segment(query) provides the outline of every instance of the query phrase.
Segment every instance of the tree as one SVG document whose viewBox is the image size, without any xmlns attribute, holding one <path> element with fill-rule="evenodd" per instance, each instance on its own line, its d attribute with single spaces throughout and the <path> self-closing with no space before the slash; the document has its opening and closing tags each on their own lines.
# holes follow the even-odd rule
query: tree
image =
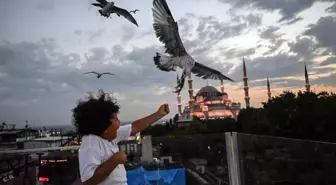
<svg viewBox="0 0 336 185">
<path fill-rule="evenodd" d="M 206 125 L 208 129 L 209 133 L 219 133 L 230 132 L 237 131 L 237 126 L 236 121 L 232 118 L 223 118 L 225 119 L 221 119 L 209 120 L 207 121 Z"/>
<path fill-rule="evenodd" d="M 257 134 L 268 135 L 275 135 L 274 131 L 277 127 L 269 121 L 265 113 L 263 108 L 248 108 L 246 109 L 242 109 L 239 114 L 237 120 L 237 126 L 239 131 L 245 133 Z"/>
<path fill-rule="evenodd" d="M 266 135 L 271 135 L 285 137 L 335 142 L 336 138 L 335 134 L 336 130 L 336 123 L 335 125 L 336 115 L 334 111 L 336 108 L 336 94 L 324 92 L 319 93 L 309 92 L 299 92 L 296 94 L 286 91 L 281 94 L 264 103 L 262 108 L 258 109 L 249 108 L 241 110 L 241 111 L 238 117 L 238 124 L 241 128 L 241 132 Z"/>
<path fill-rule="evenodd" d="M 151 135 L 153 137 L 160 137 L 164 136 L 167 132 L 166 131 L 165 125 L 159 124 L 155 124 L 157 125 L 150 126 L 145 129 L 145 130 L 141 132 L 141 135 Z"/>
<path fill-rule="evenodd" d="M 194 118 L 192 122 L 191 122 L 187 128 L 187 130 L 186 130 L 188 134 L 203 134 L 207 133 L 208 130 L 204 123 L 197 118 Z"/>
<path fill-rule="evenodd" d="M 173 122 L 176 123 L 178 120 L 179 116 L 180 115 L 176 114 L 175 115 L 173 118 Z"/>
<path fill-rule="evenodd" d="M 169 131 L 170 130 L 170 126 L 168 121 L 165 122 L 165 127 L 166 131 Z"/>
</svg>

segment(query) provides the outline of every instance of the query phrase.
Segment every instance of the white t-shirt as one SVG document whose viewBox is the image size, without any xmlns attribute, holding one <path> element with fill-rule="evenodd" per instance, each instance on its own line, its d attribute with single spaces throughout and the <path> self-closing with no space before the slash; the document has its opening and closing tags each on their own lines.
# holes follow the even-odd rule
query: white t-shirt
<svg viewBox="0 0 336 185">
<path fill-rule="evenodd" d="M 131 124 L 127 124 L 129 125 L 124 125 L 119 127 L 117 137 L 116 139 L 110 142 L 102 138 L 95 135 L 91 135 L 83 136 L 81 145 L 79 151 L 79 164 L 81 179 L 82 182 L 89 180 L 93 175 L 97 167 L 99 166 L 111 157 L 115 153 L 119 151 L 117 143 L 122 140 L 126 140 L 130 136 L 131 132 Z M 127 185 L 126 171 L 124 165 L 121 164 L 116 167 L 105 180 L 97 185 Z"/>
</svg>

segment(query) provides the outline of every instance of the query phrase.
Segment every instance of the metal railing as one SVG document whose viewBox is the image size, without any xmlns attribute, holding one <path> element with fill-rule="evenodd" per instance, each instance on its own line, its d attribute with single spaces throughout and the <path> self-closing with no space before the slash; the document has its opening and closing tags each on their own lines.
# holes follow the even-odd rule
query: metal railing
<svg viewBox="0 0 336 185">
<path fill-rule="evenodd" d="M 232 133 L 182 136 L 176 137 L 166 137 L 152 138 L 152 152 L 156 151 L 159 160 L 162 156 L 161 167 L 176 164 L 181 164 L 185 169 L 186 177 L 186 185 L 193 184 L 208 185 L 227 185 L 272 184 L 276 185 L 281 183 L 302 184 L 306 185 L 314 183 L 332 185 L 336 184 L 336 176 L 334 174 L 336 170 L 336 143 L 330 143 L 273 137 L 244 134 L 233 132 Z M 7 151 L 1 151 L 0 154 L 6 154 L 19 153 L 25 155 L 29 154 L 67 150 L 77 150 L 79 146 L 47 148 Z"/>
</svg>

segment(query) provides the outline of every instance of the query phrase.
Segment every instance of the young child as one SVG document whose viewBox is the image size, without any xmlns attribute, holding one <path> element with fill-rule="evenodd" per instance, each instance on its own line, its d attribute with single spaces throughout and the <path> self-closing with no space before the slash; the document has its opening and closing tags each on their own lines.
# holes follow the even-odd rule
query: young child
<svg viewBox="0 0 336 185">
<path fill-rule="evenodd" d="M 143 130 L 169 113 L 169 108 L 168 104 L 162 104 L 156 112 L 144 118 L 137 120 L 131 124 L 120 126 L 120 122 L 117 116 L 119 111 L 119 107 L 114 99 L 100 90 L 98 96 L 99 97 L 89 96 L 87 100 L 81 100 L 73 110 L 73 122 L 80 134 L 83 135 L 81 145 L 79 151 L 79 163 L 81 179 L 83 185 L 127 185 L 126 172 L 124 164 L 127 160 L 126 154 L 119 151 L 117 143 L 122 140 L 126 140 L 128 136 L 133 135 Z"/>
</svg>

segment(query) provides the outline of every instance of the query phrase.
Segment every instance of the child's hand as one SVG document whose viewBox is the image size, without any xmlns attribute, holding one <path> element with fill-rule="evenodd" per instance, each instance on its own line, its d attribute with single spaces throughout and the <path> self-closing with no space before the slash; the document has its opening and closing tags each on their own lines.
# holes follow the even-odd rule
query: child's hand
<svg viewBox="0 0 336 185">
<path fill-rule="evenodd" d="M 125 164 L 127 161 L 127 157 L 125 153 L 126 152 L 118 152 L 114 154 L 113 157 L 116 161 L 118 164 Z"/>
<path fill-rule="evenodd" d="M 163 117 L 164 116 L 168 114 L 169 114 L 170 110 L 169 109 L 169 105 L 167 104 L 162 104 L 159 108 L 157 112 L 159 115 Z"/>
</svg>

